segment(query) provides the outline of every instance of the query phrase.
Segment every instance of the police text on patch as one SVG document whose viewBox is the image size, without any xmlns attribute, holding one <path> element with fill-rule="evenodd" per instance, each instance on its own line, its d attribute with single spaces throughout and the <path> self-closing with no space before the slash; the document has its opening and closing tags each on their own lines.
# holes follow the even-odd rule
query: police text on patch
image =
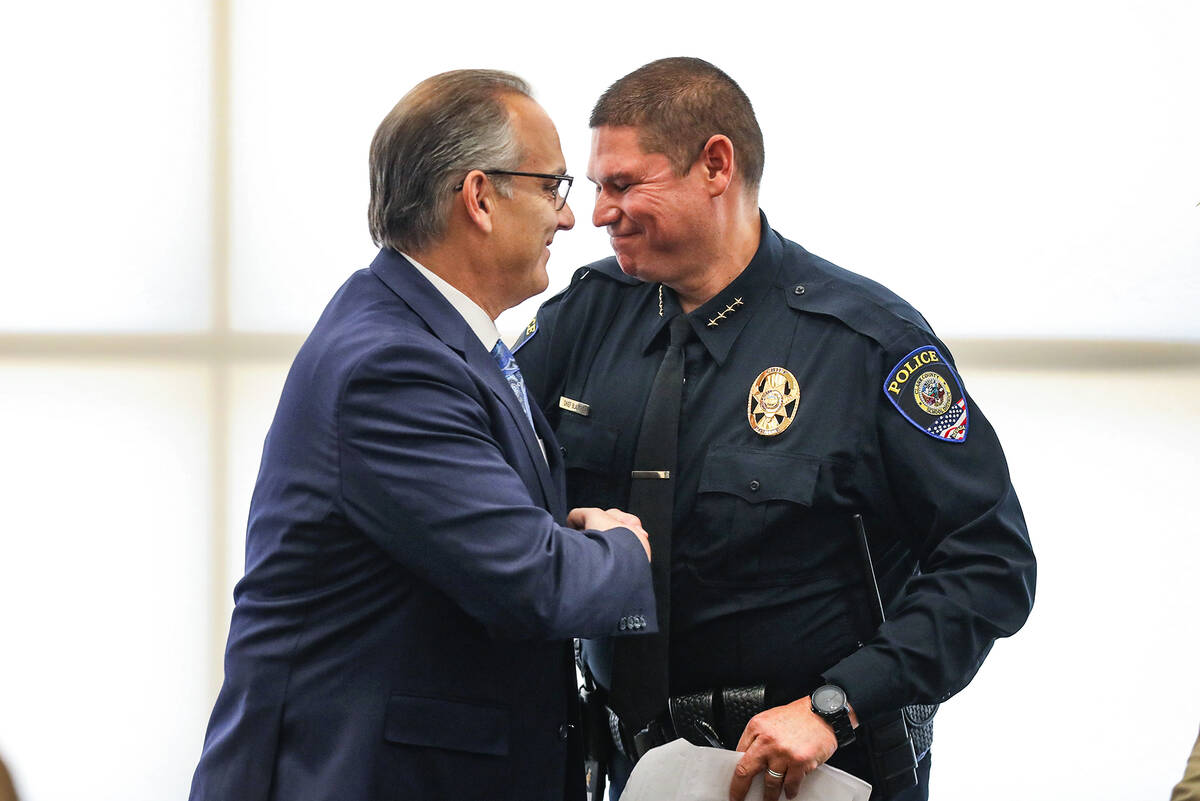
<svg viewBox="0 0 1200 801">
<path fill-rule="evenodd" d="M 901 386 L 923 365 L 940 362 L 937 351 L 930 349 L 916 354 L 905 363 L 896 373 L 887 390 L 893 394 L 899 395 Z"/>
</svg>

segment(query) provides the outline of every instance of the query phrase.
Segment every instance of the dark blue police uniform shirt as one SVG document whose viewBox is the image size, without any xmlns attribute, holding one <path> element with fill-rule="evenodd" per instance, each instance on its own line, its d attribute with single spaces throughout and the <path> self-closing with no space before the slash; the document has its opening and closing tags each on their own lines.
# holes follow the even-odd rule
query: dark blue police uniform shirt
<svg viewBox="0 0 1200 801">
<path fill-rule="evenodd" d="M 1035 562 L 1022 513 L 997 436 L 955 372 L 950 352 L 915 309 L 882 286 L 818 258 L 771 230 L 763 215 L 760 245 L 750 264 L 727 288 L 688 315 L 695 335 L 687 344 L 672 547 L 671 693 L 766 683 L 771 706 L 805 696 L 823 679 L 843 686 L 860 717 L 866 720 L 908 704 L 940 702 L 970 681 L 996 638 L 1013 634 L 1028 616 L 1034 595 Z M 549 418 L 565 451 L 570 506 L 626 507 L 642 411 L 667 343 L 667 321 L 681 309 L 672 290 L 629 278 L 611 257 L 579 269 L 568 288 L 544 304 L 515 352 L 530 391 Z M 864 516 L 888 621 L 876 632 L 870 611 L 873 598 L 851 517 Z"/>
</svg>

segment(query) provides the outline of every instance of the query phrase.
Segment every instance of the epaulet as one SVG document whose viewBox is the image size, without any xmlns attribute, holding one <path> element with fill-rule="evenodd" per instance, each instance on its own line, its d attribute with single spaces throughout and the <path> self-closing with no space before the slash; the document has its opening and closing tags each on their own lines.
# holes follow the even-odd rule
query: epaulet
<svg viewBox="0 0 1200 801">
<path fill-rule="evenodd" d="M 834 317 L 853 330 L 874 340 L 886 348 L 915 328 L 932 335 L 932 329 L 922 315 L 908 303 L 887 288 L 872 280 L 844 269 L 810 253 L 794 243 L 786 242 L 793 252 L 785 262 L 794 265 L 795 269 L 787 271 L 783 290 L 786 294 L 786 302 L 792 309 Z"/>
<path fill-rule="evenodd" d="M 563 302 L 581 283 L 593 278 L 606 278 L 628 286 L 642 284 L 640 280 L 631 277 L 622 272 L 615 256 L 588 264 L 577 269 L 566 287 L 544 302 L 539 312 L 553 309 Z M 538 316 L 536 315 L 527 325 L 510 349 L 514 354 L 537 333 L 539 326 Z"/>
<path fill-rule="evenodd" d="M 882 285 L 814 256 L 793 243 L 787 243 L 794 249 L 787 263 L 793 268 L 785 274 L 786 303 L 797 311 L 832 316 L 851 329 L 874 340 L 897 361 L 882 382 L 882 392 L 903 418 L 927 435 L 940 441 L 961 444 L 966 443 L 969 427 L 969 411 L 966 393 L 947 351 L 943 352 L 928 322 L 908 303 Z"/>
<path fill-rule="evenodd" d="M 534 336 L 538 329 L 538 319 L 536 314 L 529 322 L 518 338 L 510 348 L 510 352 L 515 354 L 526 342 Z"/>
</svg>

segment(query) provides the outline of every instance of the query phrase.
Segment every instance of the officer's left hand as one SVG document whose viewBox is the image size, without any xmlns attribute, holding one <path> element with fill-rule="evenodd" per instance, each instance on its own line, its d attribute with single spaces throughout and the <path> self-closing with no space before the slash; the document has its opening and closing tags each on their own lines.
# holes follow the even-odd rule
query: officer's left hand
<svg viewBox="0 0 1200 801">
<path fill-rule="evenodd" d="M 734 771 L 729 794 L 731 801 L 743 801 L 755 774 L 764 773 L 764 801 L 778 801 L 781 789 L 789 799 L 795 796 L 804 777 L 829 759 L 837 748 L 837 740 L 831 726 L 812 711 L 809 696 L 787 705 L 767 709 L 750 720 L 739 741 L 736 750 L 744 753 Z M 765 773 L 768 768 L 785 775 L 782 780 Z"/>
</svg>

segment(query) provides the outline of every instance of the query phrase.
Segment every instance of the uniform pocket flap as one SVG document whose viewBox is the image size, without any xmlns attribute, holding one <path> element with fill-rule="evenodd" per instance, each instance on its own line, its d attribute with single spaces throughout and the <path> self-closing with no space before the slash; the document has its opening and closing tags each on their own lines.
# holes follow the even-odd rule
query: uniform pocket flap
<svg viewBox="0 0 1200 801">
<path fill-rule="evenodd" d="M 443 699 L 393 694 L 388 703 L 384 736 L 387 741 L 411 745 L 432 747 L 505 757 L 509 751 L 509 712 L 507 708 Z"/>
<path fill-rule="evenodd" d="M 808 507 L 812 506 L 814 489 L 822 460 L 802 455 L 786 454 L 764 449 L 746 448 L 731 446 L 712 446 L 707 454 L 700 479 L 699 492 L 716 492 L 734 495 L 750 503 L 776 500 L 787 501 Z"/>
<path fill-rule="evenodd" d="M 617 439 L 617 430 L 599 424 L 568 411 L 564 411 L 555 435 L 564 449 L 564 460 L 567 468 L 579 468 L 601 473 L 608 473 L 612 468 L 612 461 Z"/>
</svg>

